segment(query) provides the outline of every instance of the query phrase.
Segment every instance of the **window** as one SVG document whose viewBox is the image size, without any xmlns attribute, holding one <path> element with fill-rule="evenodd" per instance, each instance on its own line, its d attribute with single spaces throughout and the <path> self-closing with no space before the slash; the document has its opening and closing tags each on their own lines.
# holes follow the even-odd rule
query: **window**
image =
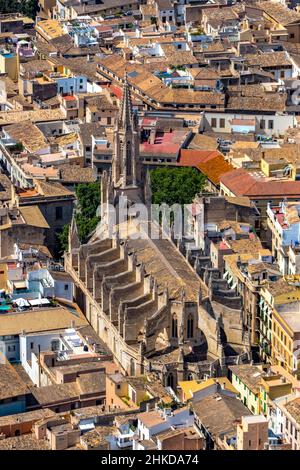
<svg viewBox="0 0 300 470">
<path fill-rule="evenodd" d="M 274 130 L 274 121 L 273 120 L 269 120 L 268 124 L 268 128 L 272 130 L 273 128 Z"/>
<path fill-rule="evenodd" d="M 251 440 L 249 440 L 249 447 L 251 447 Z"/>
<path fill-rule="evenodd" d="M 170 373 L 167 377 L 167 387 L 171 387 L 173 390 L 174 384 L 174 377 L 172 373 Z"/>
<path fill-rule="evenodd" d="M 194 320 L 192 314 L 190 314 L 187 321 L 187 337 L 188 339 L 193 338 L 194 334 Z"/>
<path fill-rule="evenodd" d="M 220 128 L 225 128 L 225 119 L 223 118 L 220 119 L 220 125 L 219 123 Z"/>
<path fill-rule="evenodd" d="M 30 344 L 30 349 L 33 349 L 34 348 L 34 344 L 32 341 Z"/>
<path fill-rule="evenodd" d="M 130 361 L 130 375 L 133 376 L 135 375 L 135 363 L 133 358 L 131 358 Z"/>
<path fill-rule="evenodd" d="M 260 122 L 260 129 L 265 129 L 265 120 L 262 119 Z"/>
<path fill-rule="evenodd" d="M 65 284 L 64 286 L 64 290 L 67 291 L 68 291 L 69 287 L 68 284 Z"/>
<path fill-rule="evenodd" d="M 173 316 L 172 321 L 172 336 L 173 338 L 177 338 L 178 336 L 178 322 L 176 316 Z"/>
<path fill-rule="evenodd" d="M 56 220 L 61 220 L 62 218 L 62 208 L 63 207 L 59 206 L 55 208 L 55 214 Z"/>
<path fill-rule="evenodd" d="M 211 121 L 211 126 L 212 128 L 216 128 L 217 126 L 217 122 L 216 118 L 212 118 Z"/>
<path fill-rule="evenodd" d="M 60 341 L 56 339 L 55 339 L 51 341 L 51 351 L 58 351 L 60 348 Z"/>
</svg>

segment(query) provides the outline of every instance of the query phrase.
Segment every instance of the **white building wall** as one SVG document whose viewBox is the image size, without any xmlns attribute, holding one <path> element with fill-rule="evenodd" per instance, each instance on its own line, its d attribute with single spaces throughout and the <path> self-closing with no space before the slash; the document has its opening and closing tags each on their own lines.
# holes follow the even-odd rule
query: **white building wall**
<svg viewBox="0 0 300 470">
<path fill-rule="evenodd" d="M 69 301 L 72 302 L 74 297 L 74 286 L 73 282 L 69 281 L 54 280 L 54 294 L 56 298 L 64 299 Z"/>
<path fill-rule="evenodd" d="M 228 113 L 221 113 L 205 112 L 205 117 L 210 125 L 214 117 L 217 125 L 213 129 L 217 132 L 231 133 L 232 126 L 230 122 L 234 119 L 255 119 L 259 127 L 260 120 L 264 120 L 266 124 L 264 131 L 267 135 L 271 136 L 282 135 L 290 128 L 294 128 L 296 125 L 296 120 L 294 116 L 290 115 L 268 115 L 250 114 Z M 225 127 L 220 127 L 221 119 L 225 119 Z M 273 129 L 269 129 L 269 121 L 273 121 Z"/>
</svg>

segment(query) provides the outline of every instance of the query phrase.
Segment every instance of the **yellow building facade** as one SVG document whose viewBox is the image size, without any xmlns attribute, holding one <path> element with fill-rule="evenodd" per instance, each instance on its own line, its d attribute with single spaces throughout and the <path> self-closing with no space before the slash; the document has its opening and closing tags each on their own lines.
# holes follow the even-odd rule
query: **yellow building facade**
<svg viewBox="0 0 300 470">
<path fill-rule="evenodd" d="M 239 394 L 240 399 L 244 404 L 253 414 L 258 415 L 261 413 L 260 398 L 260 392 L 259 388 L 252 389 L 241 380 L 236 374 L 232 373 L 232 384 Z"/>
</svg>

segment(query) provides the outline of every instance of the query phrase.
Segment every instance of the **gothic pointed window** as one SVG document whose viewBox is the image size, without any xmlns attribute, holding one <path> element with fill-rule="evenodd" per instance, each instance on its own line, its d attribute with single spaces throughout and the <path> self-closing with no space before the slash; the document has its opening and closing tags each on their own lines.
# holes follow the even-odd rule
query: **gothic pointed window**
<svg viewBox="0 0 300 470">
<path fill-rule="evenodd" d="M 172 373 L 170 373 L 169 375 L 168 373 L 167 380 L 167 386 L 172 388 L 173 390 L 174 386 L 174 377 Z"/>
<path fill-rule="evenodd" d="M 191 313 L 188 317 L 187 322 L 187 337 L 188 339 L 193 338 L 194 334 L 194 320 L 192 315 Z"/>
<path fill-rule="evenodd" d="M 127 176 L 131 176 L 132 172 L 132 167 L 131 169 L 132 163 L 132 159 L 131 146 L 131 142 L 129 141 L 127 141 L 126 148 L 126 174 Z"/>
<path fill-rule="evenodd" d="M 135 376 L 135 364 L 134 359 L 131 358 L 130 363 L 130 374 L 131 376 Z"/>
<path fill-rule="evenodd" d="M 174 315 L 172 319 L 172 338 L 178 338 L 178 321 L 175 315 Z"/>
</svg>

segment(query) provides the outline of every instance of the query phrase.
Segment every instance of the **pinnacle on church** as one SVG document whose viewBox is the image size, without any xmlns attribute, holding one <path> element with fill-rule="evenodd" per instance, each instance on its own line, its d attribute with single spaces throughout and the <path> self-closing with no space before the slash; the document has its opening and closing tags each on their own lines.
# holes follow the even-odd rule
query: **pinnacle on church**
<svg viewBox="0 0 300 470">
<path fill-rule="evenodd" d="M 131 95 L 128 80 L 127 71 L 125 71 L 124 81 L 123 92 L 118 123 L 120 127 L 124 128 L 128 128 L 132 125 L 133 121 L 133 111 L 131 99 Z"/>
</svg>

